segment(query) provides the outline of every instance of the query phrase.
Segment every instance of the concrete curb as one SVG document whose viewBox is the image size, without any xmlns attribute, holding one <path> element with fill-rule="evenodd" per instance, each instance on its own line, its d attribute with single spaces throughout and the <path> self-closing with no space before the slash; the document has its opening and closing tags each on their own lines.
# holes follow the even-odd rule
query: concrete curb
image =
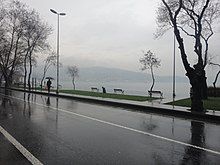
<svg viewBox="0 0 220 165">
<path fill-rule="evenodd" d="M 170 116 L 180 117 L 186 119 L 204 120 L 209 122 L 220 123 L 220 112 L 208 110 L 207 112 L 202 113 L 189 111 L 186 107 L 175 106 L 159 104 L 155 104 L 143 102 L 130 101 L 124 100 L 120 100 L 95 97 L 77 95 L 67 94 L 61 94 L 57 95 L 56 93 L 52 93 L 48 94 L 47 92 L 39 91 L 26 91 L 22 89 L 12 88 L 11 89 L 13 90 L 20 91 L 28 93 L 32 93 L 44 95 L 49 96 L 64 98 L 77 100 L 80 101 L 99 104 L 111 106 L 116 107 L 128 108 L 128 109 L 137 111 L 160 114 Z"/>
</svg>

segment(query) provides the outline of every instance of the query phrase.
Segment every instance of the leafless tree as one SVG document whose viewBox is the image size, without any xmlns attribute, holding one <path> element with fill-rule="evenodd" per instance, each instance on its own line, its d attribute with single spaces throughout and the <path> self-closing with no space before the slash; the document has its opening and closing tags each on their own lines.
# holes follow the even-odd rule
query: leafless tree
<svg viewBox="0 0 220 165">
<path fill-rule="evenodd" d="M 24 66 L 25 78 L 24 83 L 26 86 L 27 68 L 28 63 L 30 67 L 28 78 L 29 90 L 30 88 L 30 82 L 32 71 L 32 67 L 36 60 L 36 54 L 48 48 L 47 39 L 51 32 L 51 28 L 45 23 L 41 20 L 39 14 L 35 10 L 31 9 L 23 3 L 18 0 L 2 1 L 0 0 L 1 5 L 0 10 L 0 68 L 4 78 L 6 82 L 5 85 L 6 88 L 11 85 L 14 73 L 18 71 L 18 68 L 21 68 L 22 64 Z"/>
<path fill-rule="evenodd" d="M 26 23 L 24 36 L 24 40 L 26 45 L 26 52 L 24 58 L 25 62 L 24 65 L 25 71 L 24 80 L 26 83 L 27 71 L 27 62 L 29 65 L 28 84 L 29 91 L 31 87 L 31 81 L 30 83 L 32 73 L 33 63 L 34 62 L 36 61 L 36 53 L 47 50 L 49 49 L 49 45 L 47 42 L 48 37 L 51 33 L 52 30 L 50 26 L 48 26 L 48 24 L 43 22 L 40 18 L 39 14 L 34 10 L 31 10 L 27 12 Z M 24 88 L 26 87 L 25 85 Z"/>
<path fill-rule="evenodd" d="M 162 2 L 158 10 L 158 15 L 157 19 L 158 25 L 158 29 L 157 36 L 161 36 L 169 29 L 173 28 L 176 39 L 178 43 L 181 56 L 182 62 L 186 71 L 186 75 L 189 79 L 190 83 L 192 87 L 193 94 L 191 106 L 191 110 L 196 111 L 203 111 L 204 110 L 202 99 L 207 99 L 207 90 L 206 75 L 205 68 L 207 64 L 209 43 L 209 40 L 214 33 L 213 28 L 215 21 L 219 18 L 220 14 L 220 0 L 161 0 Z M 197 58 L 197 62 L 192 67 L 189 62 L 187 58 L 190 54 L 187 54 L 184 42 L 183 35 L 185 38 L 185 35 L 191 38 L 194 45 L 194 53 Z"/>
<path fill-rule="evenodd" d="M 43 81 L 45 78 L 46 74 L 48 70 L 51 66 L 55 66 L 56 64 L 56 54 L 53 52 L 51 52 L 44 61 L 43 75 L 41 81 L 40 85 L 41 87 L 41 91 L 43 86 Z"/>
<path fill-rule="evenodd" d="M 157 58 L 156 57 L 154 53 L 153 54 L 150 50 L 148 51 L 146 52 L 148 53 L 144 53 L 144 57 L 142 57 L 139 61 L 142 65 L 141 71 L 142 70 L 150 69 L 152 78 L 152 85 L 150 89 L 150 91 L 152 91 L 155 83 L 155 79 L 153 69 L 154 67 L 158 68 L 160 65 L 160 60 Z"/>
<path fill-rule="evenodd" d="M 0 65 L 3 76 L 6 82 L 5 85 L 6 88 L 11 85 L 12 81 L 12 77 L 14 73 L 14 72 L 22 63 L 22 52 L 23 54 L 22 46 L 22 42 L 23 28 L 25 20 L 22 17 L 25 11 L 23 9 L 24 6 L 20 4 L 16 1 L 12 1 L 12 2 L 8 4 L 3 4 L 5 5 L 9 5 L 4 7 L 9 10 L 4 10 L 4 15 L 5 15 L 2 21 L 3 25 L 1 26 L 2 32 L 0 47 L 0 54 L 1 52 L 0 61 Z"/>
<path fill-rule="evenodd" d="M 75 66 L 68 66 L 67 71 L 67 73 L 71 76 L 72 80 L 72 83 L 75 91 L 75 78 L 78 77 L 79 77 L 79 69 Z"/>
</svg>

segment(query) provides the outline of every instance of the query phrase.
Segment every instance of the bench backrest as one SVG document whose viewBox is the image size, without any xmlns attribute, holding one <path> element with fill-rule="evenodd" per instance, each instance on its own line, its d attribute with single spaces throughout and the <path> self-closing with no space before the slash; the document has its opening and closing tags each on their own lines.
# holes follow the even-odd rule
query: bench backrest
<svg viewBox="0 0 220 165">
<path fill-rule="evenodd" d="M 114 89 L 114 91 L 124 91 L 121 89 Z"/>
<path fill-rule="evenodd" d="M 91 87 L 91 90 L 94 91 L 99 91 L 99 89 L 95 87 Z"/>
<path fill-rule="evenodd" d="M 163 93 L 160 91 L 147 91 L 150 93 Z"/>
</svg>

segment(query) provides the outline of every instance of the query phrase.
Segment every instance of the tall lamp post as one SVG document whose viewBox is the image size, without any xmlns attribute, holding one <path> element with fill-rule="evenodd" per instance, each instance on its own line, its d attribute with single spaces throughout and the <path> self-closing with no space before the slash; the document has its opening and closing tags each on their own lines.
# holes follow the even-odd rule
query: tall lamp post
<svg viewBox="0 0 220 165">
<path fill-rule="evenodd" d="M 175 32 L 174 35 L 174 42 L 173 55 L 173 103 L 175 100 L 176 95 L 175 90 L 175 66 L 176 68 L 175 64 L 176 58 L 175 60 L 176 56 L 175 58 L 176 54 L 176 43 Z"/>
<path fill-rule="evenodd" d="M 56 11 L 52 9 L 50 9 L 51 12 L 57 15 L 58 20 L 57 29 L 57 85 L 56 94 L 59 94 L 59 16 L 64 16 L 67 14 L 63 13 L 59 13 Z"/>
</svg>

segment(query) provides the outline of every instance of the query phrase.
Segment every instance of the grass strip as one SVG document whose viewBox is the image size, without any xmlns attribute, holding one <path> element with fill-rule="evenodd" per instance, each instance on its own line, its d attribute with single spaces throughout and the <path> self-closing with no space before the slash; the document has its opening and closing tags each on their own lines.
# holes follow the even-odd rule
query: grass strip
<svg viewBox="0 0 220 165">
<path fill-rule="evenodd" d="M 98 97 L 107 98 L 116 99 L 120 99 L 136 101 L 149 101 L 154 100 L 159 98 L 145 96 L 129 95 L 120 94 L 106 93 L 102 93 L 89 91 L 75 90 L 60 90 L 60 92 L 65 93 L 79 95 L 87 96 Z"/>
<path fill-rule="evenodd" d="M 209 97 L 208 99 L 203 101 L 204 107 L 205 109 L 216 110 L 220 111 L 220 97 Z M 191 101 L 188 97 L 188 99 L 184 99 L 180 100 L 174 102 L 174 105 L 179 106 L 190 107 L 191 105 Z M 173 105 L 173 102 L 168 102 L 170 103 L 166 103 L 166 104 Z"/>
</svg>

